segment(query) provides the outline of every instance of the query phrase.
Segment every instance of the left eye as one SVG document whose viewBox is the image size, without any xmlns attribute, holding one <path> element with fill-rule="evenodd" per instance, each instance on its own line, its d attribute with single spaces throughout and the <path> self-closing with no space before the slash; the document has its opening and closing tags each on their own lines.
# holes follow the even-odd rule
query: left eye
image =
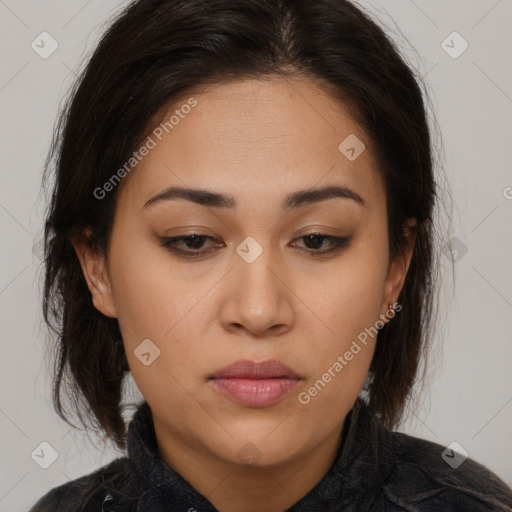
<svg viewBox="0 0 512 512">
<path fill-rule="evenodd" d="M 171 238 L 165 237 L 161 239 L 161 245 L 166 247 L 174 253 L 182 256 L 191 258 L 196 257 L 203 256 L 212 252 L 216 248 L 211 248 L 204 250 L 200 250 L 203 246 L 205 241 L 209 239 L 215 242 L 215 238 L 207 235 L 194 234 L 190 234 Z M 349 237 L 339 237 L 317 233 L 310 233 L 299 238 L 296 240 L 304 240 L 307 246 L 312 246 L 314 248 L 300 249 L 313 255 L 321 255 L 342 249 L 348 246 L 350 239 Z M 323 246 L 326 240 L 333 246 L 330 249 L 319 251 L 318 248 Z M 193 250 L 184 250 L 179 247 L 180 245 Z"/>
<path fill-rule="evenodd" d="M 323 246 L 323 243 L 326 239 L 333 246 L 329 249 L 322 251 L 307 249 L 307 252 L 316 253 L 320 255 L 328 253 L 339 250 L 348 246 L 350 239 L 349 237 L 337 237 L 335 236 L 317 233 L 313 233 L 302 236 L 298 240 L 304 239 L 306 241 L 307 241 L 306 245 L 319 246 Z"/>
</svg>

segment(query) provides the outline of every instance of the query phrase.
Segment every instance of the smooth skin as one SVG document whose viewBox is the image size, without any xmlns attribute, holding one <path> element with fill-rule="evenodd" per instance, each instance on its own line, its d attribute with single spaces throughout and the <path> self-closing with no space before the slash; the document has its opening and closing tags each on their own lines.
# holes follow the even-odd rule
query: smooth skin
<svg viewBox="0 0 512 512">
<path fill-rule="evenodd" d="M 321 480 L 332 464 L 340 443 L 344 420 L 362 388 L 374 352 L 376 337 L 369 338 L 366 346 L 306 405 L 298 399 L 299 393 L 306 391 L 344 354 L 362 331 L 376 324 L 397 300 L 410 264 L 415 231 L 405 231 L 409 246 L 393 261 L 389 261 L 385 185 L 371 154 L 371 141 L 340 103 L 306 78 L 285 79 L 274 77 L 267 80 L 246 79 L 225 83 L 191 94 L 199 103 L 144 158 L 122 182 L 108 256 L 93 252 L 85 242 L 77 240 L 73 243 L 96 308 L 106 316 L 118 319 L 133 379 L 151 407 L 160 456 L 221 512 L 280 512 L 292 506 Z M 223 367 L 240 359 L 258 360 L 279 359 L 303 377 L 297 389 L 269 407 L 243 406 L 216 392 L 209 377 Z M 171 186 L 205 189 L 234 197 L 236 207 L 204 206 L 182 198 L 156 202 L 144 209 L 146 201 Z M 289 193 L 328 185 L 346 186 L 364 198 L 364 206 L 350 198 L 330 198 L 285 211 L 280 204 Z M 213 238 L 178 241 L 177 248 L 191 253 L 212 250 L 196 258 L 179 255 L 161 243 L 165 237 L 184 236 L 193 233 Z M 352 162 L 337 147 L 351 133 L 365 143 L 367 149 Z M 146 367 L 133 352 L 147 338 L 159 348 L 161 355 Z M 252 263 L 245 261 L 235 249 L 251 236 L 263 251 Z M 312 233 L 351 238 L 347 246 L 328 254 L 333 245 L 329 240 L 305 237 Z M 169 117 L 180 104 L 169 107 Z"/>
</svg>

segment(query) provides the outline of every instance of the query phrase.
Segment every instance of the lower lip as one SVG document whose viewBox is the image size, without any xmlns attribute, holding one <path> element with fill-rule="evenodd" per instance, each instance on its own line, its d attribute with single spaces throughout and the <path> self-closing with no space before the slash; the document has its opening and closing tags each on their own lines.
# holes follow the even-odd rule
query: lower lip
<svg viewBox="0 0 512 512">
<path fill-rule="evenodd" d="M 250 379 L 243 378 L 217 378 L 212 380 L 213 384 L 217 391 L 237 402 L 244 405 L 252 407 L 263 407 L 271 405 L 277 402 L 282 398 L 290 393 L 299 383 L 298 379 L 284 378 Z"/>
</svg>

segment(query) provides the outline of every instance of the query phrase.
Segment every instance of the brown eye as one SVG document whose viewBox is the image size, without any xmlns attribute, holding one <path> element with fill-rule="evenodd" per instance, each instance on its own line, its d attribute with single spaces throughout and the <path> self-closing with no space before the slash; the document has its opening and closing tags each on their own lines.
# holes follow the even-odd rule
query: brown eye
<svg viewBox="0 0 512 512">
<path fill-rule="evenodd" d="M 314 254 L 315 255 L 320 255 L 329 253 L 340 250 L 343 248 L 347 247 L 350 241 L 350 237 L 338 237 L 317 233 L 312 233 L 300 237 L 299 240 L 305 240 L 306 251 Z M 325 241 L 329 242 L 332 248 L 322 251 L 318 249 L 322 248 L 325 245 Z"/>
<path fill-rule="evenodd" d="M 203 246 L 206 239 L 215 240 L 213 237 L 199 234 L 190 234 L 181 236 L 168 238 L 162 238 L 161 245 L 166 247 L 174 253 L 188 257 L 197 257 L 212 252 L 212 248 L 205 250 L 200 250 Z M 189 249 L 184 251 L 180 246 Z"/>
</svg>

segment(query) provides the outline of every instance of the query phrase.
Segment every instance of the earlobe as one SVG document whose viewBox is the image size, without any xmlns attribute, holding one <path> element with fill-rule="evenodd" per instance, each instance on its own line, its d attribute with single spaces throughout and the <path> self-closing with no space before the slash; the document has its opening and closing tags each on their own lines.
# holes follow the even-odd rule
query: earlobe
<svg viewBox="0 0 512 512">
<path fill-rule="evenodd" d="M 397 300 L 403 287 L 407 273 L 409 269 L 415 244 L 417 232 L 417 224 L 416 219 L 408 219 L 407 225 L 404 228 L 404 234 L 406 245 L 398 255 L 394 259 L 391 263 L 386 280 L 382 308 L 387 311 L 389 304 L 394 304 Z"/>
<path fill-rule="evenodd" d="M 84 235 L 72 241 L 75 252 L 80 263 L 85 280 L 91 293 L 93 305 L 102 313 L 106 316 L 117 319 L 117 315 L 112 295 L 112 291 L 109 277 L 107 272 L 105 256 L 101 251 L 93 249 L 89 241 L 90 231 L 88 227 Z"/>
</svg>

